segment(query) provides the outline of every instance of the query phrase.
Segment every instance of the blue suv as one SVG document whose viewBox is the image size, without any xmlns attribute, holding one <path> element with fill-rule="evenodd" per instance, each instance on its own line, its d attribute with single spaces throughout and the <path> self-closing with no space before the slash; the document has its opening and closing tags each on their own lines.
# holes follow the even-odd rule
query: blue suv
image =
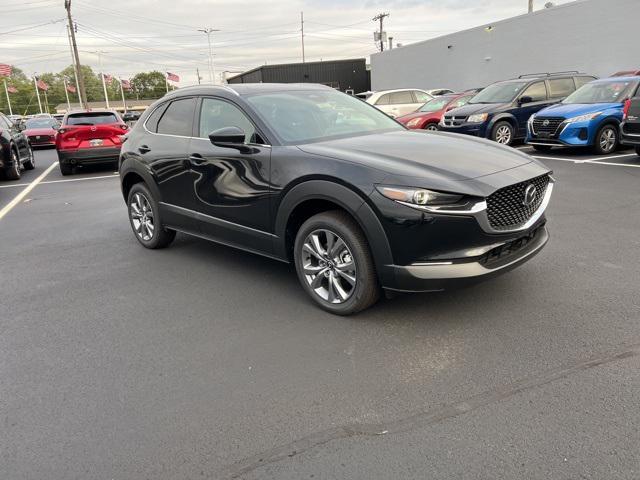
<svg viewBox="0 0 640 480">
<path fill-rule="evenodd" d="M 494 83 L 480 92 L 465 105 L 445 113 L 438 126 L 438 130 L 476 136 L 493 140 L 504 145 L 510 145 L 515 141 L 525 139 L 527 122 L 532 115 L 544 108 L 561 101 L 584 84 L 593 81 L 596 77 L 576 72 L 552 73 L 523 75 L 516 79 Z"/>
<path fill-rule="evenodd" d="M 548 151 L 554 146 L 590 147 L 598 154 L 609 154 L 617 148 L 620 140 L 619 127 L 622 121 L 625 104 L 638 90 L 640 83 L 640 77 L 616 77 L 594 81 L 583 86 L 559 104 L 544 109 L 532 116 L 528 123 L 527 142 L 540 151 Z"/>
</svg>

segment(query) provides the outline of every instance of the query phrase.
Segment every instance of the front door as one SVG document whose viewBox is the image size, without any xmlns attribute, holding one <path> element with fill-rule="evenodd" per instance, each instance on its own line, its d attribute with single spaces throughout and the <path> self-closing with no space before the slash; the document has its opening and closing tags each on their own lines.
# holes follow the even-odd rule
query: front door
<svg viewBox="0 0 640 480">
<path fill-rule="evenodd" d="M 523 91 L 519 98 L 530 97 L 531 102 L 522 104 L 520 107 L 515 109 L 514 114 L 518 122 L 518 131 L 516 135 L 518 137 L 522 137 L 526 136 L 526 128 L 529 118 L 534 114 L 553 103 L 548 100 L 548 95 L 546 85 L 544 81 L 540 81 L 532 84 Z"/>
<path fill-rule="evenodd" d="M 249 249 L 264 252 L 272 250 L 272 235 L 268 232 L 270 223 L 269 214 L 269 183 L 271 147 L 264 144 L 265 140 L 245 113 L 236 105 L 226 100 L 212 97 L 206 97 L 201 100 L 200 112 L 197 121 L 197 131 L 189 145 L 189 157 L 191 173 L 197 177 L 194 183 L 196 203 L 196 209 L 199 213 L 199 227 L 206 236 Z M 213 145 L 209 139 L 209 134 L 218 129 L 233 126 L 241 128 L 245 133 L 246 149 L 241 150 Z"/>
</svg>

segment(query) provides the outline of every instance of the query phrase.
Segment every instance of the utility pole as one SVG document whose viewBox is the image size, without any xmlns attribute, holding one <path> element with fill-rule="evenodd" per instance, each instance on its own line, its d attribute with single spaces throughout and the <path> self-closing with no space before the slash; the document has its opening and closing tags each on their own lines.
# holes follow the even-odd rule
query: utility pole
<svg viewBox="0 0 640 480">
<path fill-rule="evenodd" d="M 304 36 L 305 38 L 304 31 L 304 19 L 303 12 L 301 12 L 301 34 L 302 54 L 302 63 L 305 63 L 305 49 Z"/>
<path fill-rule="evenodd" d="M 528 13 L 532 13 L 534 8 L 533 4 L 533 0 L 528 0 Z"/>
<path fill-rule="evenodd" d="M 86 93 L 77 46 L 71 11 L 71 0 L 65 0 L 65 9 L 67 10 L 68 26 L 71 38 L 74 62 L 74 69 L 76 73 L 78 91 L 82 106 L 86 109 L 88 108 L 87 98 Z"/>
<path fill-rule="evenodd" d="M 197 66 L 197 77 L 198 83 L 200 86 L 201 82 L 201 77 L 199 73 L 199 69 Z"/>
<path fill-rule="evenodd" d="M 214 64 L 212 47 L 211 40 L 211 33 L 216 32 L 221 30 L 215 29 L 209 27 L 202 29 L 197 30 L 204 33 L 207 35 L 209 51 L 209 69 L 210 83 L 215 84 Z"/>
<path fill-rule="evenodd" d="M 74 56 L 72 44 L 70 30 L 69 32 L 69 27 L 67 24 L 67 29 L 68 39 L 70 50 L 71 55 L 74 74 L 76 91 L 80 108 L 82 108 L 83 104 L 79 86 L 78 77 L 78 71 L 76 67 L 76 64 Z"/>
<path fill-rule="evenodd" d="M 377 15 L 371 20 L 375 21 L 379 21 L 379 34 L 380 52 L 384 51 L 383 25 L 384 18 L 388 17 L 391 15 L 388 13 L 381 13 Z"/>
</svg>

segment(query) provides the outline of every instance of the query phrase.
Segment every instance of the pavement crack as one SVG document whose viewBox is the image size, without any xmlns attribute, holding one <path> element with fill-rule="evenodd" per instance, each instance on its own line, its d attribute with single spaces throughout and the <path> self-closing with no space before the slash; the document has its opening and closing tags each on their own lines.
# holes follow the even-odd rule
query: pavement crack
<svg viewBox="0 0 640 480">
<path fill-rule="evenodd" d="M 224 478 L 235 479 L 260 468 L 304 453 L 332 441 L 361 436 L 380 436 L 401 433 L 422 428 L 459 416 L 477 409 L 503 400 L 524 392 L 599 366 L 612 363 L 640 355 L 640 344 L 635 344 L 618 351 L 583 360 L 579 362 L 549 370 L 535 376 L 525 378 L 478 394 L 461 401 L 434 409 L 421 411 L 402 418 L 377 424 L 355 423 L 336 427 L 320 431 L 235 462 L 224 469 Z"/>
</svg>

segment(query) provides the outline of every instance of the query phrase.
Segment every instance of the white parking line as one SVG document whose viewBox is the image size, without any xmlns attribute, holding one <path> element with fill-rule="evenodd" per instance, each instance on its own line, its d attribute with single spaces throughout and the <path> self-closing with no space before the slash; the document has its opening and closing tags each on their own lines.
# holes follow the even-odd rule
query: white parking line
<svg viewBox="0 0 640 480">
<path fill-rule="evenodd" d="M 564 158 L 545 156 L 534 156 L 532 157 L 541 160 L 553 160 L 569 162 L 574 163 L 583 163 L 581 162 L 583 161 Z"/>
<path fill-rule="evenodd" d="M 45 181 L 41 182 L 42 185 L 49 184 L 59 183 L 74 182 L 89 180 L 101 179 L 108 178 L 118 178 L 118 172 L 114 172 L 113 174 L 94 177 L 89 177 L 68 179 Z M 18 184 L 0 185 L 0 188 L 10 188 L 24 186 L 30 185 L 27 183 L 21 183 L 23 184 Z"/>
<path fill-rule="evenodd" d="M 621 158 L 631 157 L 638 156 L 638 155 L 634 153 L 632 154 L 625 154 L 606 156 L 600 157 L 590 160 L 591 161 L 602 161 L 610 159 Z"/>
<path fill-rule="evenodd" d="M 550 160 L 570 162 L 576 164 L 593 165 L 616 166 L 636 168 L 640 168 L 640 164 L 626 164 L 622 163 L 606 162 L 607 158 L 614 158 L 612 157 L 606 157 L 602 159 L 588 160 L 573 160 L 564 158 L 552 157 L 548 157 L 534 156 L 534 158 L 542 160 Z"/>
<path fill-rule="evenodd" d="M 25 196 L 39 184 L 58 164 L 58 161 L 55 161 L 39 176 L 32 182 L 23 190 L 10 202 L 4 207 L 0 211 L 0 220 L 5 216 L 18 204 L 23 200 Z"/>
<path fill-rule="evenodd" d="M 627 167 L 636 168 L 640 168 L 640 164 L 630 164 L 618 163 L 599 161 L 592 161 L 587 164 L 591 165 L 595 165 L 616 166 Z"/>
</svg>

